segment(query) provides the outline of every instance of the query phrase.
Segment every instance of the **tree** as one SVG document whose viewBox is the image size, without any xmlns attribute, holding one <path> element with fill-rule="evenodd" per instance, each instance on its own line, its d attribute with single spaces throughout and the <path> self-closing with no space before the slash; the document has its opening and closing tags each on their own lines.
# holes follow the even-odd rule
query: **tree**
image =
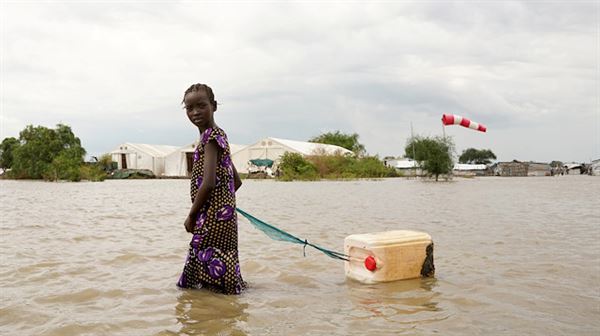
<svg viewBox="0 0 600 336">
<path fill-rule="evenodd" d="M 67 148 L 59 153 L 53 160 L 44 173 L 43 176 L 46 180 L 50 180 L 54 181 L 58 180 L 81 181 L 81 166 L 83 162 L 79 149 L 72 147 L 74 148 Z"/>
<path fill-rule="evenodd" d="M 555 160 L 553 161 L 549 164 L 549 165 L 554 168 L 559 168 L 564 166 L 563 162 Z"/>
<path fill-rule="evenodd" d="M 489 149 L 484 150 L 484 149 L 479 150 L 474 148 L 468 148 L 462 152 L 459 158 L 459 163 L 482 164 L 490 164 L 492 159 L 495 160 L 497 156 Z"/>
<path fill-rule="evenodd" d="M 56 129 L 51 129 L 41 126 L 34 127 L 30 125 L 20 132 L 19 140 L 21 144 L 13 150 L 13 161 L 11 175 L 17 178 L 24 178 L 37 179 L 44 178 L 52 180 L 60 179 L 79 180 L 80 176 L 76 173 L 83 162 L 83 157 L 87 151 L 81 146 L 80 139 L 75 136 L 68 125 L 58 124 Z"/>
<path fill-rule="evenodd" d="M 409 139 L 405 148 L 405 156 L 418 162 L 420 167 L 429 173 L 429 176 L 434 175 L 437 182 L 440 174 L 447 174 L 451 172 L 453 167 L 452 153 L 454 148 L 453 140 L 449 137 L 436 137 L 432 138 L 428 137 L 421 137 L 417 136 Z"/>
<path fill-rule="evenodd" d="M 358 141 L 359 135 L 356 133 L 350 134 L 346 134 L 342 133 L 338 130 L 339 131 L 324 133 L 318 136 L 309 139 L 309 142 L 320 143 L 340 146 L 349 150 L 359 157 L 365 155 L 366 151 L 364 145 Z"/>
<path fill-rule="evenodd" d="M 0 145 L 0 168 L 4 171 L 11 168 L 13 164 L 14 157 L 13 152 L 20 144 L 19 140 L 13 137 L 9 137 L 4 139 Z"/>
</svg>

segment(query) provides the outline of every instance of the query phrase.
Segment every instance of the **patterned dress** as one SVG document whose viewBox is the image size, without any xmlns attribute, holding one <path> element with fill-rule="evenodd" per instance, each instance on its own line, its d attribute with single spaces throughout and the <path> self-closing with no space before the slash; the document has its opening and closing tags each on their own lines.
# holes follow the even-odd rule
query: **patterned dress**
<svg viewBox="0 0 600 336">
<path fill-rule="evenodd" d="M 203 180 L 205 145 L 211 141 L 215 141 L 219 148 L 219 152 L 216 173 L 216 187 L 211 192 L 206 202 L 199 212 L 196 221 L 184 269 L 177 285 L 183 288 L 204 288 L 226 294 L 239 294 L 247 287 L 241 276 L 238 254 L 237 217 L 235 209 L 235 193 L 233 167 L 227 136 L 221 128 L 209 128 L 203 132 L 200 142 L 195 151 L 192 172 L 190 197 L 193 201 Z"/>
</svg>

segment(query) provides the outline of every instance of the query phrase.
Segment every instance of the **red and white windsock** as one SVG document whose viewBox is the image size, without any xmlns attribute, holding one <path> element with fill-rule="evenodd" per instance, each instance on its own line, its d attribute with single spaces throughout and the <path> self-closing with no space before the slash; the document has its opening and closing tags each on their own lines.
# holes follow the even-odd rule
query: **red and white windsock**
<svg viewBox="0 0 600 336">
<path fill-rule="evenodd" d="M 471 121 L 468 119 L 457 115 L 447 114 L 443 114 L 442 119 L 444 126 L 451 125 L 458 125 L 482 132 L 486 132 L 486 127 L 476 122 Z"/>
</svg>

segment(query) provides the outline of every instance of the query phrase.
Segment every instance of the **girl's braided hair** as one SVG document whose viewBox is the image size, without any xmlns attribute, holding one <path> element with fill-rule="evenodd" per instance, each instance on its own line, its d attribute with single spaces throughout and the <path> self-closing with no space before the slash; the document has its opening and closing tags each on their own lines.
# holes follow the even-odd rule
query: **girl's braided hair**
<svg viewBox="0 0 600 336">
<path fill-rule="evenodd" d="M 207 93 L 210 103 L 214 106 L 212 107 L 216 110 L 217 105 L 217 101 L 215 100 L 213 91 L 212 90 L 208 85 L 204 84 L 197 83 L 190 86 L 185 92 L 182 101 L 183 104 L 184 102 L 185 96 L 189 93 L 198 91 L 202 89 Z"/>
</svg>

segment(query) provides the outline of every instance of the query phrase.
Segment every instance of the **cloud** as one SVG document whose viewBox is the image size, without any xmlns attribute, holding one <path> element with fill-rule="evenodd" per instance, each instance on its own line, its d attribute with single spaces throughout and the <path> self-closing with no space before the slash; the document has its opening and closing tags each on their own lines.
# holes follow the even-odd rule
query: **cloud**
<svg viewBox="0 0 600 336">
<path fill-rule="evenodd" d="M 486 135 L 448 130 L 455 138 L 458 149 L 485 146 L 500 153 L 499 159 L 578 160 L 600 157 L 599 68 L 599 4 L 590 2 L 565 3 L 512 1 L 484 3 L 467 2 L 399 3 L 226 3 L 155 2 L 135 3 L 5 3 L 1 14 L 2 136 L 15 136 L 27 124 L 55 125 L 58 121 L 72 125 L 91 154 L 106 151 L 123 141 L 185 145 L 197 136 L 180 107 L 183 92 L 190 84 L 201 82 L 211 84 L 221 104 L 215 118 L 225 128 L 234 142 L 248 144 L 266 136 L 305 140 L 324 131 L 337 130 L 359 133 L 369 152 L 385 155 L 400 155 L 412 122 L 416 132 L 434 135 L 441 133 L 441 113 L 462 114 L 489 127 Z M 539 137 L 535 146 L 522 146 L 530 142 L 532 133 Z"/>
</svg>

